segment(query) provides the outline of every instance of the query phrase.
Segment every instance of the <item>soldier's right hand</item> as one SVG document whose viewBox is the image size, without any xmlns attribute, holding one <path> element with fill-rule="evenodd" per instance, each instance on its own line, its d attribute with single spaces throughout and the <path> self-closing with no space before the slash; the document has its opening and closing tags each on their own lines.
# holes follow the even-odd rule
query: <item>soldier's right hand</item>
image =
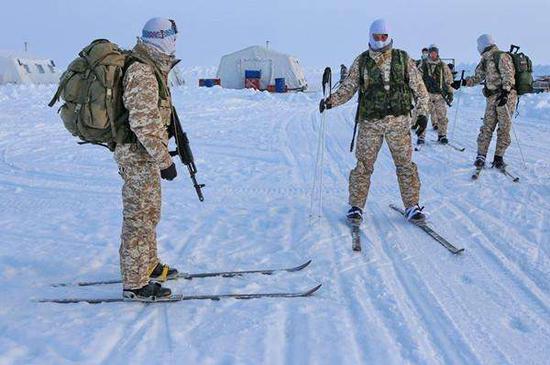
<svg viewBox="0 0 550 365">
<path fill-rule="evenodd" d="M 169 167 L 160 171 L 161 173 L 161 178 L 167 180 L 171 181 L 172 180 L 177 176 L 177 171 L 174 163 L 172 163 Z"/>
<path fill-rule="evenodd" d="M 428 120 L 426 116 L 424 115 L 420 115 L 417 119 L 416 125 L 417 123 L 418 127 L 415 133 L 416 133 L 417 136 L 421 136 L 427 127 L 428 123 Z"/>
<path fill-rule="evenodd" d="M 321 114 L 323 113 L 325 109 L 330 109 L 332 108 L 332 104 L 330 101 L 330 99 L 326 98 L 328 99 L 321 99 L 319 106 L 319 110 Z"/>
</svg>

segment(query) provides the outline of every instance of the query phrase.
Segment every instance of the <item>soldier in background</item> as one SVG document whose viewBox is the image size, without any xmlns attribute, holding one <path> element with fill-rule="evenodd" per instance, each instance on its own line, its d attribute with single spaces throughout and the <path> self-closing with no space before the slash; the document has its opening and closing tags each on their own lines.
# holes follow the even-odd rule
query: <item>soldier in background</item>
<svg viewBox="0 0 550 365">
<path fill-rule="evenodd" d="M 511 142 L 510 132 L 512 124 L 512 116 L 515 110 L 517 95 L 515 88 L 515 70 L 513 61 L 510 55 L 499 50 L 492 36 L 488 34 L 483 34 L 477 40 L 477 47 L 482 59 L 476 68 L 474 76 L 468 77 L 464 80 L 462 86 L 470 87 L 485 82 L 483 93 L 486 98 L 486 111 L 477 141 L 478 147 L 477 156 L 474 163 L 476 167 L 481 168 L 485 166 L 486 157 L 493 133 L 498 123 L 496 148 L 492 166 L 503 170 L 506 165 L 503 159 L 506 150 Z M 460 86 L 460 81 L 456 81 L 453 87 Z"/>
<path fill-rule="evenodd" d="M 448 65 L 439 58 L 439 48 L 433 44 L 429 48 L 429 54 L 428 58 L 422 61 L 419 67 L 424 82 L 429 94 L 430 99 L 429 108 L 430 117 L 433 129 L 438 131 L 438 142 L 444 144 L 448 144 L 447 131 L 448 123 L 447 112 L 448 106 L 450 106 L 453 100 L 453 90 L 452 86 L 453 80 L 453 75 Z M 423 144 L 425 141 L 425 131 L 418 137 L 417 144 Z"/>
</svg>

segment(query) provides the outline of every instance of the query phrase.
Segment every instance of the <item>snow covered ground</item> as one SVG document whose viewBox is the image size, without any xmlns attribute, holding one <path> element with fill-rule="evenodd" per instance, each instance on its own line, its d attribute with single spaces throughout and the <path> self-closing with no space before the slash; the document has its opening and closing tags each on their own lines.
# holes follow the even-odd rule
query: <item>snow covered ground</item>
<svg viewBox="0 0 550 365">
<path fill-rule="evenodd" d="M 311 298 L 209 301 L 193 301 L 170 304 L 38 304 L 36 298 L 120 296 L 121 286 L 51 288 L 53 282 L 118 278 L 118 252 L 121 218 L 120 179 L 110 153 L 98 147 L 77 145 L 47 103 L 54 91 L 53 87 L 0 86 L 0 359 L 0 364 L 176 364 L 548 364 L 550 345 L 550 94 L 523 97 L 515 130 L 524 148 L 525 168 L 515 139 L 506 156 L 511 170 L 522 178 L 518 185 L 495 171 L 485 170 L 478 182 L 470 179 L 484 101 L 479 89 L 461 90 L 459 117 L 454 128 L 455 106 L 450 111 L 451 139 L 467 148 L 461 153 L 444 146 L 428 145 L 414 156 L 422 176 L 422 200 L 437 231 L 465 250 L 463 256 L 454 256 L 387 206 L 400 202 L 393 164 L 386 146 L 379 154 L 366 211 L 362 253 L 352 253 L 349 232 L 342 219 L 347 207 L 347 177 L 355 157 L 348 153 L 355 103 L 327 113 L 324 217 L 311 225 L 307 219 L 320 117 L 316 111 L 320 92 L 278 95 L 249 91 L 196 88 L 194 79 L 184 88 L 174 91 L 175 102 L 194 149 L 200 182 L 206 183 L 204 203 L 198 202 L 184 166 L 178 166 L 180 175 L 174 182 L 163 182 L 163 218 L 158 230 L 161 259 L 187 272 L 291 266 L 313 258 L 312 266 L 300 273 L 171 282 L 169 286 L 177 293 L 188 294 L 296 290 L 323 283 L 321 290 Z M 321 77 L 318 73 L 309 77 L 312 86 Z"/>
</svg>

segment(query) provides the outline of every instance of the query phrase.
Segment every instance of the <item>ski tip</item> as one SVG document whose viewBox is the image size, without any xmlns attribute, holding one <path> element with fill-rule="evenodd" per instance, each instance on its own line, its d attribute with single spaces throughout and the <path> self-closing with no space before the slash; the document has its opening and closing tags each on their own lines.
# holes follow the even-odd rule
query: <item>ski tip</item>
<svg viewBox="0 0 550 365">
<path fill-rule="evenodd" d="M 305 296 L 309 296 L 318 291 L 322 286 L 322 284 L 318 284 L 318 285 L 312 288 L 303 294 L 305 294 Z"/>
<path fill-rule="evenodd" d="M 71 284 L 65 283 L 56 283 L 54 284 L 49 285 L 52 287 L 66 287 L 70 285 Z"/>
<path fill-rule="evenodd" d="M 465 250 L 464 248 L 461 248 L 459 249 L 454 252 L 453 253 L 458 255 L 463 253 Z"/>
<path fill-rule="evenodd" d="M 311 259 L 306 262 L 296 267 L 289 269 L 285 270 L 288 272 L 294 272 L 299 271 L 303 269 L 311 264 L 312 260 Z"/>
</svg>

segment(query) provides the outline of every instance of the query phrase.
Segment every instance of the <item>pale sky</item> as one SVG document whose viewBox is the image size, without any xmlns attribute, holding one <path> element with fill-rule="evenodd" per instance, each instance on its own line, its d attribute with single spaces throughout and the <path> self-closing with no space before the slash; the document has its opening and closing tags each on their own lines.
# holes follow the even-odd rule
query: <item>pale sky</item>
<svg viewBox="0 0 550 365">
<path fill-rule="evenodd" d="M 3 1 L 0 17 L 0 49 L 13 49 L 22 50 L 24 41 L 29 41 L 30 52 L 53 58 L 58 64 L 65 65 L 88 43 L 95 38 L 107 38 L 125 47 L 132 47 L 144 24 L 150 17 L 163 16 L 175 19 L 180 30 L 177 56 L 182 59 L 182 66 L 209 65 L 216 66 L 223 55 L 251 45 L 263 45 L 269 39 L 272 48 L 298 57 L 303 65 L 311 67 L 349 63 L 361 52 L 367 48 L 369 24 L 376 18 L 383 17 L 389 21 L 395 46 L 406 50 L 417 59 L 423 46 L 435 43 L 439 46 L 443 57 L 455 57 L 458 63 L 471 63 L 480 60 L 476 48 L 476 38 L 482 33 L 492 33 L 501 49 L 508 49 L 510 43 L 518 44 L 532 59 L 534 64 L 550 64 L 550 0 L 420 0 L 416 1 L 396 0 L 377 1 L 359 0 L 167 0 L 160 1 L 128 0 L 109 1 L 105 0 L 26 0 L 22 1 Z"/>
</svg>

